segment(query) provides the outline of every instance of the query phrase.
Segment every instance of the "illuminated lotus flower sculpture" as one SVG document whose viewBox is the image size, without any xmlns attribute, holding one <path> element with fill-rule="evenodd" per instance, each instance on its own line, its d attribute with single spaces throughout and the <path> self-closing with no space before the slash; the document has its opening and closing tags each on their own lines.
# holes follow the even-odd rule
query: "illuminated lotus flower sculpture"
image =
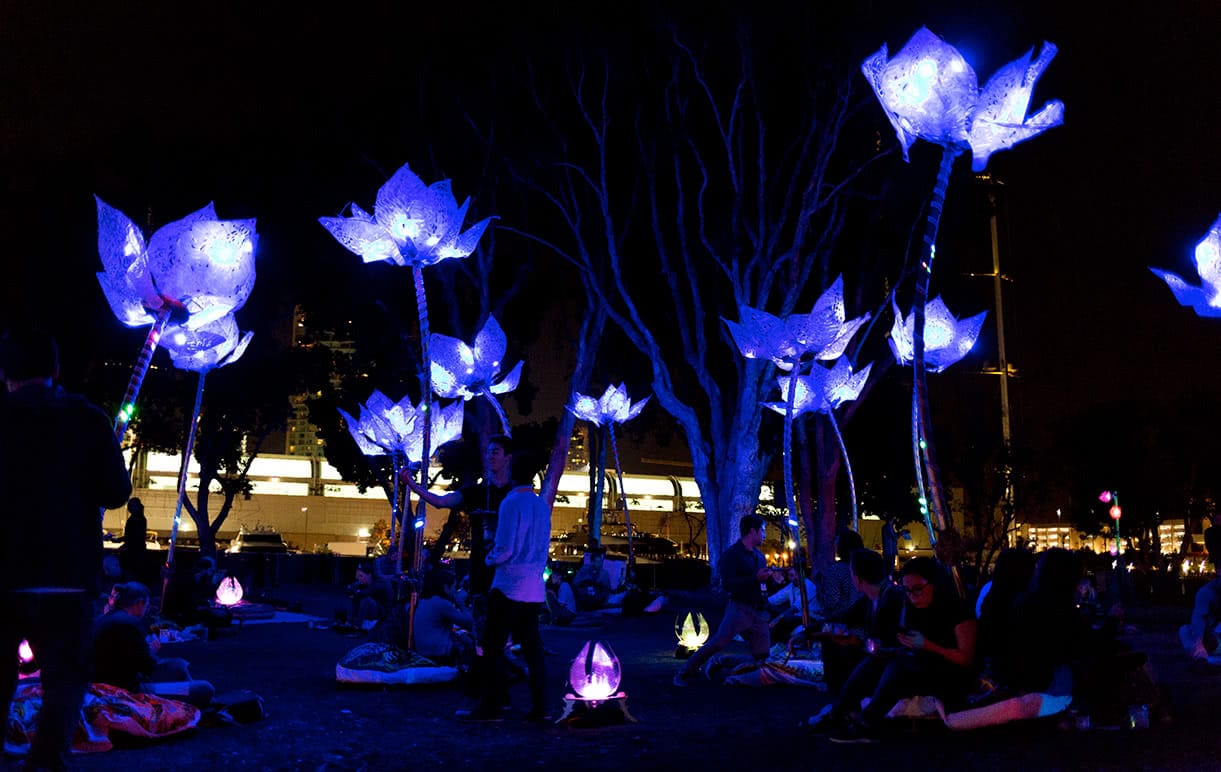
<svg viewBox="0 0 1221 772">
<path fill-rule="evenodd" d="M 523 363 L 519 362 L 501 379 L 502 362 L 507 348 L 507 337 L 493 316 L 489 315 L 482 329 L 477 334 L 472 346 L 456 338 L 440 334 L 432 335 L 431 379 L 435 393 L 443 397 L 469 400 L 478 395 L 484 395 L 492 405 L 500 420 L 504 433 L 508 435 L 510 430 L 505 413 L 493 395 L 506 393 L 517 388 Z"/>
<path fill-rule="evenodd" d="M 254 220 L 222 221 L 217 218 L 212 204 L 156 231 L 146 244 L 143 233 L 126 215 L 95 197 L 98 217 L 98 250 L 104 270 L 96 275 L 107 300 L 119 321 L 129 327 L 152 325 L 131 378 L 116 421 L 116 435 L 121 439 L 134 412 L 136 398 L 164 328 L 171 321 L 187 329 L 197 329 L 236 311 L 246 302 L 255 282 L 254 250 L 257 240 Z"/>
<path fill-rule="evenodd" d="M 868 380 L 871 363 L 855 373 L 850 362 L 841 358 L 830 368 L 814 364 L 809 374 L 784 376 L 777 379 L 783 401 L 776 403 L 764 403 L 764 406 L 783 415 L 799 415 L 809 412 L 823 413 L 827 416 L 839 443 L 849 484 L 853 529 L 859 528 L 859 515 L 853 471 L 844 439 L 834 412 L 843 403 L 858 399 Z"/>
<path fill-rule="evenodd" d="M 739 307 L 740 322 L 724 321 L 740 352 L 747 358 L 769 358 L 781 369 L 790 370 L 795 362 L 805 355 L 812 354 L 815 359 L 827 361 L 835 359 L 842 355 L 853 336 L 869 320 L 869 314 L 847 322 L 843 294 L 843 281 L 840 275 L 819 298 L 810 314 L 793 314 L 783 319 L 747 306 Z"/>
<path fill-rule="evenodd" d="M 196 395 L 187 437 L 183 451 L 183 458 L 189 460 L 192 456 L 202 404 L 206 377 L 210 371 L 234 363 L 243 355 L 253 336 L 252 332 L 241 333 L 235 318 L 231 314 L 193 329 L 184 326 L 167 328 L 164 346 L 176 368 L 198 372 Z M 167 565 L 173 566 L 176 541 L 186 494 L 188 463 L 180 467 L 177 502 L 167 554 Z M 168 580 L 168 575 L 163 584 L 162 604 L 164 604 Z"/>
<path fill-rule="evenodd" d="M 1058 100 L 1047 103 L 1033 116 L 1026 116 L 1036 82 L 1058 51 L 1054 44 L 1044 43 L 1037 58 L 1032 61 L 1033 49 L 998 70 L 980 92 L 974 70 L 955 48 L 924 27 L 919 30 L 892 60 L 888 58 L 886 45 L 863 63 L 862 69 L 898 135 L 905 158 L 917 138 L 947 147 L 971 148 L 974 171 L 983 171 L 991 154 L 1011 147 L 1063 122 L 1064 104 Z"/>
<path fill-rule="evenodd" d="M 913 450 L 919 498 L 924 503 L 925 474 L 938 532 L 951 528 L 931 437 L 923 432 L 929 424 L 925 379 L 924 311 L 935 254 L 937 230 L 954 161 L 959 154 L 970 148 L 975 171 L 983 171 L 992 153 L 1009 148 L 1063 122 L 1064 105 L 1054 100 L 1028 118 L 1027 113 L 1036 82 L 1057 52 L 1056 46 L 1046 42 L 1032 61 L 1032 51 L 1002 67 L 980 92 L 975 73 L 959 52 L 927 29 L 922 27 L 892 60 L 885 45 L 862 63 L 862 70 L 897 133 L 905 158 L 917 138 L 942 146 L 942 157 L 929 208 L 912 312 L 916 333 L 911 339 L 911 357 L 917 372 L 913 387 Z M 937 536 L 930 528 L 930 537 L 935 544 Z"/>
<path fill-rule="evenodd" d="M 987 311 L 959 321 L 949 310 L 939 296 L 926 305 L 924 317 L 925 365 L 928 370 L 935 373 L 941 372 L 966 356 L 976 343 L 986 317 Z M 895 318 L 891 331 L 889 342 L 897 361 L 906 366 L 914 362 L 914 313 L 905 319 L 895 304 L 894 309 Z"/>
<path fill-rule="evenodd" d="M 359 420 L 340 408 L 338 412 L 344 417 L 349 432 L 363 454 L 367 456 L 390 455 L 394 466 L 394 513 L 391 536 L 393 542 L 396 524 L 400 519 L 398 485 L 400 468 L 404 458 L 412 463 L 421 463 L 425 444 L 422 418 L 425 414 L 425 405 L 414 406 L 407 396 L 397 403 L 375 389 L 360 409 Z M 463 407 L 462 402 L 455 402 L 438 411 L 433 411 L 429 441 L 430 453 L 462 435 Z M 424 528 L 423 510 L 417 513 L 415 529 Z"/>
<path fill-rule="evenodd" d="M 413 271 L 421 340 L 421 390 L 424 395 L 424 412 L 430 412 L 432 396 L 429 316 L 422 268 L 450 258 L 465 258 L 473 252 L 492 218 L 486 218 L 462 232 L 462 226 L 469 204 L 469 197 L 460 207 L 453 196 L 450 181 L 440 181 L 428 187 L 405 163 L 378 191 L 372 216 L 354 203 L 350 206 L 352 217 L 322 217 L 319 221 L 339 242 L 366 262 L 387 261 L 401 266 L 410 265 Z M 429 437 L 425 436 L 420 471 L 421 485 L 428 485 Z M 418 572 L 422 567 L 422 532 L 417 534 L 412 567 Z M 401 541 L 396 558 L 397 567 L 401 568 L 403 545 Z M 425 504 L 421 499 L 416 521 L 422 521 Z"/>
<path fill-rule="evenodd" d="M 708 624 L 703 614 L 697 610 L 679 614 L 676 620 L 675 627 L 675 633 L 678 639 L 677 657 L 682 658 L 687 657 L 702 646 L 708 639 L 710 635 Z"/>
<path fill-rule="evenodd" d="M 569 672 L 569 681 L 578 698 L 593 703 L 604 701 L 615 696 L 621 681 L 621 669 L 620 662 L 608 644 L 600 641 L 586 641 L 571 666 Z"/>
<path fill-rule="evenodd" d="M 625 423 L 640 414 L 650 397 L 633 404 L 628 395 L 625 385 L 621 385 L 608 387 L 601 398 L 575 393 L 566 408 L 575 416 L 603 428 L 610 441 L 619 488 L 620 502 L 623 507 L 628 541 L 628 564 L 629 578 L 634 567 L 633 533 L 617 446 L 614 424 Z M 601 540 L 602 510 L 606 463 L 606 442 L 599 444 L 599 453 L 595 492 L 590 501 L 589 516 L 590 534 Z"/>
<path fill-rule="evenodd" d="M 218 604 L 227 607 L 240 604 L 244 596 L 244 591 L 241 584 L 235 577 L 227 576 L 220 583 L 217 589 L 215 599 Z"/>
<path fill-rule="evenodd" d="M 1190 285 L 1179 276 L 1171 272 L 1155 268 L 1149 269 L 1166 282 L 1180 305 L 1193 308 L 1200 317 L 1221 317 L 1221 217 L 1217 218 L 1206 237 L 1195 246 L 1194 258 L 1201 285 L 1197 286 Z"/>
<path fill-rule="evenodd" d="M 339 242 L 366 262 L 387 261 L 400 265 L 428 266 L 449 258 L 464 258 L 472 253 L 492 218 L 484 218 L 463 233 L 462 226 L 470 201 L 469 197 L 459 206 L 452 192 L 448 179 L 428 186 L 404 164 L 378 191 L 372 215 L 351 203 L 352 217 L 323 217 L 318 220 Z"/>
</svg>

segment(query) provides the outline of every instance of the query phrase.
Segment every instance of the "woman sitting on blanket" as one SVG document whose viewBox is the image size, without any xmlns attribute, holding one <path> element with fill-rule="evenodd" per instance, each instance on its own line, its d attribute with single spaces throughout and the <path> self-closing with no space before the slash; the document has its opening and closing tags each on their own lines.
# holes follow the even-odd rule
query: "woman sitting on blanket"
<svg viewBox="0 0 1221 772">
<path fill-rule="evenodd" d="M 149 601 L 149 589 L 136 581 L 114 586 L 114 610 L 100 618 L 95 625 L 93 648 L 94 682 L 107 684 L 134 692 L 142 692 L 184 701 L 203 708 L 211 701 L 214 690 L 209 682 L 191 679 L 186 661 L 180 658 L 159 659 L 156 655 L 161 646 L 158 634 L 149 632 L 143 620 Z"/>
<path fill-rule="evenodd" d="M 950 702 L 964 698 L 974 681 L 976 622 L 967 604 L 960 598 L 948 576 L 933 558 L 919 557 L 909 561 L 900 572 L 900 584 L 907 597 L 901 616 L 897 650 L 878 649 L 858 665 L 845 683 L 840 696 L 817 728 L 830 729 L 832 742 L 875 742 L 879 725 L 899 699 L 915 696 L 931 696 Z M 866 696 L 871 699 L 857 717 L 852 715 Z"/>
</svg>

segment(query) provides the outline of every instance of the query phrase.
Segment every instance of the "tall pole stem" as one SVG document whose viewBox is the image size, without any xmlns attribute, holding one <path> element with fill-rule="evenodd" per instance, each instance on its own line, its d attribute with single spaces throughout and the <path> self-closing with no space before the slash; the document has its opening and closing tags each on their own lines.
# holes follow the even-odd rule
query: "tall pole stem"
<svg viewBox="0 0 1221 772">
<path fill-rule="evenodd" d="M 114 428 L 116 440 L 121 444 L 135 409 L 135 404 L 165 326 L 171 316 L 172 308 L 168 303 L 157 314 L 138 356 L 116 418 Z"/>
<path fill-rule="evenodd" d="M 614 422 L 607 424 L 607 432 L 610 438 L 619 490 L 620 501 L 622 505 L 627 533 L 628 556 L 627 561 L 627 577 L 629 584 L 634 584 L 635 563 L 632 527 L 629 507 L 623 478 L 615 433 Z"/>
<path fill-rule="evenodd" d="M 177 491 L 177 500 L 165 565 L 166 571 L 163 580 L 161 599 L 161 608 L 164 613 L 169 581 L 174 569 L 174 560 L 177 536 L 179 531 L 184 505 L 189 468 L 195 442 L 201 409 L 207 371 L 203 370 L 198 373 L 197 389 L 181 463 Z"/>
<path fill-rule="evenodd" d="M 925 325 L 925 309 L 935 254 L 936 239 L 953 164 L 961 149 L 947 145 L 943 150 L 941 162 L 929 207 L 929 213 L 923 240 L 923 259 L 917 271 L 916 288 L 913 312 L 913 373 L 917 431 L 916 444 L 923 464 L 928 486 L 928 508 L 931 513 L 931 522 L 939 533 L 952 527 L 935 453 L 929 412 L 926 377 L 924 329 Z"/>
<path fill-rule="evenodd" d="M 793 542 L 797 545 L 794 549 L 793 561 L 797 568 L 803 627 L 809 628 L 809 603 L 806 585 L 804 560 L 801 559 L 801 536 L 800 523 L 793 481 L 792 456 L 792 435 L 795 399 L 801 367 L 800 358 L 794 364 L 789 376 L 789 383 L 785 409 L 783 435 L 783 450 L 786 505 L 788 509 L 787 525 L 791 529 Z"/>
<path fill-rule="evenodd" d="M 430 343 L 430 332 L 427 301 L 422 266 L 412 265 L 420 327 L 420 339 L 422 363 L 420 376 L 423 410 L 421 418 L 424 422 L 419 482 L 422 488 L 427 490 L 429 482 L 428 470 L 431 453 L 432 408 L 432 393 Z M 423 564 L 422 555 L 423 530 L 426 518 L 426 503 L 421 496 L 417 502 L 413 526 L 414 540 L 414 549 L 412 559 L 412 574 L 418 574 Z M 417 591 L 413 589 L 411 605 L 414 610 Z M 402 558 L 401 546 L 398 561 L 400 571 Z"/>
<path fill-rule="evenodd" d="M 492 407 L 497 416 L 501 426 L 502 433 L 506 436 L 511 437 L 511 429 L 505 411 L 498 401 L 488 388 L 484 387 L 480 393 L 485 397 Z"/>
<path fill-rule="evenodd" d="M 828 409 L 827 415 L 839 444 L 841 454 L 843 458 L 849 486 L 849 491 L 851 499 L 852 529 L 859 533 L 859 518 L 856 491 L 853 473 L 845 442 L 833 409 Z"/>
</svg>

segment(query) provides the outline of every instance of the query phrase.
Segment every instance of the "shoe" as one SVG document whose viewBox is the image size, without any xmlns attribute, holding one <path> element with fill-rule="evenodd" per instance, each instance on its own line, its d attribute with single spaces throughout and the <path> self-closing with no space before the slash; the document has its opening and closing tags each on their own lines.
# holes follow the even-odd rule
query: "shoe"
<svg viewBox="0 0 1221 772">
<path fill-rule="evenodd" d="M 499 710 L 493 711 L 487 711 L 481 708 L 477 708 L 470 710 L 462 709 L 455 711 L 455 718 L 460 721 L 476 723 L 495 723 L 504 721 L 504 717 L 503 712 Z"/>
<path fill-rule="evenodd" d="M 678 671 L 673 678 L 673 686 L 687 688 L 690 684 L 690 676 L 684 671 Z"/>
<path fill-rule="evenodd" d="M 878 736 L 876 730 L 863 722 L 857 721 L 851 721 L 830 734 L 830 742 L 844 744 L 855 744 L 874 743 L 878 742 Z"/>
<path fill-rule="evenodd" d="M 815 735 L 827 735 L 833 733 L 838 727 L 841 722 L 832 713 L 832 705 L 828 704 L 819 713 L 809 717 L 806 721 L 798 726 L 809 733 Z"/>
</svg>

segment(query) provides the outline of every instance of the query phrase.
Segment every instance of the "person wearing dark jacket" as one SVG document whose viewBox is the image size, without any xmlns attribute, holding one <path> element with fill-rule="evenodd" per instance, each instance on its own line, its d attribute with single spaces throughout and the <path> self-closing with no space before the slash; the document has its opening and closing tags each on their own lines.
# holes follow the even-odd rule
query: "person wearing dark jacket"
<svg viewBox="0 0 1221 772">
<path fill-rule="evenodd" d="M 729 596 L 721 622 L 715 635 L 688 659 L 686 667 L 674 675 L 675 686 L 687 686 L 691 679 L 712 656 L 724 648 L 739 634 L 749 643 L 752 654 L 757 660 L 766 658 L 770 649 L 770 633 L 766 591 L 768 578 L 779 578 L 778 571 L 767 567 L 765 558 L 758 548 L 765 540 L 765 522 L 757 515 L 746 515 L 739 521 L 740 539 L 723 553 L 718 564 L 723 589 Z"/>
<path fill-rule="evenodd" d="M 40 664 L 44 697 L 38 729 L 26 763 L 51 769 L 62 769 L 88 683 L 88 653 L 92 621 L 92 602 L 98 594 L 102 562 L 102 510 L 123 506 L 131 492 L 130 480 L 109 419 L 85 398 L 69 394 L 53 383 L 58 376 L 58 351 L 50 335 L 32 331 L 13 331 L 0 344 L 0 365 L 8 392 L 0 403 L 0 521 L 5 536 L 0 541 L 0 616 L 6 623 L 0 633 L 0 715 L 7 716 L 17 681 L 17 646 L 27 638 Z"/>
</svg>

